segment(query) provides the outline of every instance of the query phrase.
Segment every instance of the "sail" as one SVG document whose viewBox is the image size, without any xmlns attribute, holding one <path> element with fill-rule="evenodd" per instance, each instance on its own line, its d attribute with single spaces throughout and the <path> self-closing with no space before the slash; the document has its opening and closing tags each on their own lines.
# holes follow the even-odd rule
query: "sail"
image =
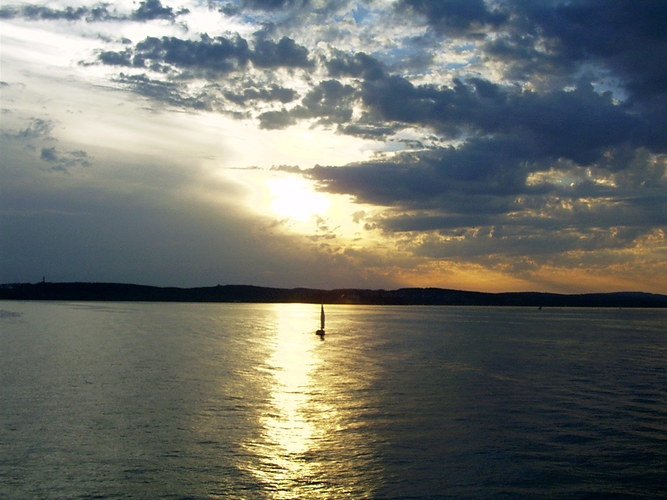
<svg viewBox="0 0 667 500">
<path fill-rule="evenodd" d="M 325 315 L 323 307 L 323 304 L 321 307 L 321 318 L 320 316 L 321 322 L 321 330 L 324 330 L 325 326 Z"/>
</svg>

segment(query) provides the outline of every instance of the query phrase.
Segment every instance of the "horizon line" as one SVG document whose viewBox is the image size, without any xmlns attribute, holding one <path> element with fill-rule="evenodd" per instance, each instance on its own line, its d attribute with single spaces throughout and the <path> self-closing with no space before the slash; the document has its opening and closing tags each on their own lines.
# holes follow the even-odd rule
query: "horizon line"
<svg viewBox="0 0 667 500">
<path fill-rule="evenodd" d="M 600 295 L 627 294 L 640 294 L 667 297 L 667 293 L 648 292 L 640 290 L 620 290 L 601 292 L 573 292 L 569 293 L 559 292 L 548 292 L 531 290 L 491 292 L 485 291 L 460 289 L 436 286 L 421 287 L 417 286 L 406 286 L 394 288 L 367 288 L 355 287 L 321 288 L 306 286 L 287 287 L 283 286 L 270 286 L 240 283 L 233 283 L 197 286 L 165 285 L 156 285 L 128 282 L 102 281 L 47 281 L 44 277 L 41 281 L 33 282 L 14 282 L 0 283 L 0 287 L 3 288 L 20 285 L 69 285 L 73 284 L 94 285 L 113 285 L 130 286 L 163 289 L 174 289 L 189 290 L 222 287 L 247 287 L 280 290 L 307 290 L 323 292 L 333 292 L 341 290 L 371 291 L 378 292 L 382 291 L 389 292 L 395 292 L 401 290 L 438 290 L 491 295 L 516 294 L 531 294 L 565 296 Z"/>
</svg>

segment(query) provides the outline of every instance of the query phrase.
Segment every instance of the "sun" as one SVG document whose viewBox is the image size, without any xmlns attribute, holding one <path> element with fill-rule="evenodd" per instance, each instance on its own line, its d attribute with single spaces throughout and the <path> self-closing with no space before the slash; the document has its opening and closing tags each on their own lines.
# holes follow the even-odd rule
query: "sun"
<svg viewBox="0 0 667 500">
<path fill-rule="evenodd" d="M 288 217 L 300 221 L 304 221 L 315 215 L 321 215 L 326 212 L 330 204 L 329 200 L 324 194 L 313 191 L 307 181 L 300 178 L 291 177 L 280 179 L 273 179 L 266 182 L 270 192 L 270 202 L 269 209 L 275 213 L 283 217 Z"/>
</svg>

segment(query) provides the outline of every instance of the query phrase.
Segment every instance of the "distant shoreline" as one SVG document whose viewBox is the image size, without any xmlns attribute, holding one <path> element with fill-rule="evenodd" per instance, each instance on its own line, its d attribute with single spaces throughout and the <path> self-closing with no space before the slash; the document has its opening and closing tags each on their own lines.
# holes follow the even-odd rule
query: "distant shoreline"
<svg viewBox="0 0 667 500">
<path fill-rule="evenodd" d="M 85 301 L 126 301 L 284 303 L 360 304 L 367 305 L 452 305 L 497 306 L 566 307 L 616 307 L 639 308 L 667 308 L 667 295 L 638 292 L 567 294 L 524 292 L 491 293 L 435 288 L 405 288 L 393 290 L 341 289 L 328 290 L 305 288 L 284 289 L 246 285 L 223 285 L 190 288 L 162 287 L 116 283 L 89 283 L 79 282 L 61 283 L 42 282 L 38 283 L 16 283 L 0 285 L 0 300 L 62 300 Z"/>
</svg>

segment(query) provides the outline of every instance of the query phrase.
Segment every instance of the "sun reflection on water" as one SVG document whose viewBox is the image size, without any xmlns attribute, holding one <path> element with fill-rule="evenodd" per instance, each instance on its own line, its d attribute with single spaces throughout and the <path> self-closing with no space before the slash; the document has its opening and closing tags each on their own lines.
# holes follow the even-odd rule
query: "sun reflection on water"
<svg viewBox="0 0 667 500">
<path fill-rule="evenodd" d="M 323 345 L 314 332 L 319 322 L 319 310 L 309 305 L 294 304 L 275 306 L 275 328 L 272 353 L 265 364 L 272 377 L 268 412 L 260 418 L 261 440 L 253 445 L 254 450 L 261 458 L 259 466 L 252 469 L 253 474 L 268 486 L 277 498 L 292 498 L 300 492 L 311 498 L 330 495 L 322 481 L 324 464 L 321 455 L 321 447 L 328 439 L 327 435 L 331 428 L 329 422 L 335 419 L 335 409 L 317 397 L 324 390 L 320 381 L 315 380 L 315 372 L 322 362 L 319 351 Z"/>
</svg>

